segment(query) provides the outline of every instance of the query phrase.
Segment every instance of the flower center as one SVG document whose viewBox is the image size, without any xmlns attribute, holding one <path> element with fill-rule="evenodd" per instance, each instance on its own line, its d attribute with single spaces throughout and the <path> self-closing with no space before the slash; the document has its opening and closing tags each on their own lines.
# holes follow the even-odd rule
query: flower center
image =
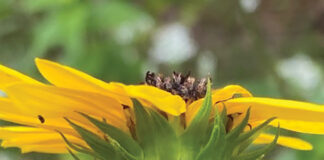
<svg viewBox="0 0 324 160">
<path fill-rule="evenodd" d="M 196 78 L 190 76 L 190 73 L 184 75 L 180 73 L 175 72 L 170 76 L 164 76 L 161 74 L 156 74 L 153 72 L 147 71 L 145 79 L 145 83 L 148 85 L 154 86 L 161 89 L 171 93 L 175 95 L 178 95 L 182 97 L 185 101 L 190 103 L 191 102 L 200 98 L 202 98 L 205 96 L 206 92 L 207 79 L 205 78 L 201 78 L 203 79 L 196 80 Z"/>
</svg>

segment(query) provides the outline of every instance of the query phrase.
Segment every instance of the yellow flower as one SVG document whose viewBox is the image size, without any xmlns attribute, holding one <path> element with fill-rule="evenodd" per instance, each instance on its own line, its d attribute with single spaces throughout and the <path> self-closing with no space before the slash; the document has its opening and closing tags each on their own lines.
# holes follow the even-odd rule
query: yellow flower
<svg viewBox="0 0 324 160">
<path fill-rule="evenodd" d="M 17 146 L 21 148 L 23 152 L 37 151 L 42 152 L 59 152 L 67 152 L 65 143 L 57 132 L 57 130 L 65 134 L 75 137 L 74 140 L 86 146 L 77 133 L 62 117 L 66 117 L 74 121 L 92 131 L 97 132 L 97 129 L 87 120 L 77 112 L 86 113 L 99 119 L 103 119 L 114 126 L 128 132 L 127 122 L 124 111 L 123 106 L 127 106 L 132 107 L 132 102 L 130 98 L 136 98 L 141 101 L 173 115 L 179 115 L 185 111 L 185 104 L 179 96 L 175 96 L 170 93 L 161 90 L 154 87 L 141 85 L 137 86 L 127 86 L 116 82 L 106 83 L 74 69 L 49 61 L 40 59 L 36 59 L 36 63 L 38 68 L 41 73 L 52 85 L 43 84 L 16 71 L 4 66 L 0 66 L 0 89 L 6 93 L 8 97 L 0 97 L 0 119 L 10 121 L 27 126 L 25 127 L 2 127 L 0 133 L 0 137 L 3 141 L 2 146 L 6 147 Z M 27 141 L 21 141 L 19 139 L 28 138 L 26 132 L 36 137 L 42 136 L 44 140 L 35 141 L 31 140 Z M 52 135 L 50 136 L 43 136 L 44 129 Z M 47 145 L 46 149 L 41 145 Z M 16 141 L 20 141 L 14 145 Z"/>
<path fill-rule="evenodd" d="M 187 127 L 201 106 L 203 99 L 200 99 L 188 104 L 179 96 L 170 93 L 152 86 L 144 85 L 125 85 L 120 83 L 114 82 L 107 83 L 97 79 L 75 69 L 46 60 L 40 59 L 36 59 L 36 65 L 40 72 L 52 85 L 45 84 L 6 67 L 0 65 L 0 90 L 4 91 L 7 96 L 0 98 L 0 119 L 24 125 L 22 126 L 0 127 L 0 139 L 3 139 L 2 146 L 7 147 L 17 146 L 21 148 L 23 152 L 29 152 L 33 151 L 53 153 L 63 153 L 67 152 L 65 143 L 57 132 L 59 131 L 66 135 L 71 142 L 87 147 L 87 144 L 82 140 L 80 136 L 69 124 L 64 118 L 65 117 L 99 135 L 97 128 L 79 113 L 85 113 L 93 117 L 105 121 L 129 134 L 129 120 L 131 115 L 127 114 L 127 109 L 134 107 L 130 98 L 134 98 L 141 102 L 144 106 L 152 108 L 165 113 L 171 117 L 184 115 Z M 225 105 L 229 115 L 236 115 L 233 119 L 234 126 L 241 121 L 248 107 L 252 108 L 249 123 L 253 127 L 272 117 L 277 117 L 277 120 L 270 124 L 275 125 L 280 121 L 280 127 L 286 129 L 304 133 L 324 134 L 324 110 L 323 106 L 302 102 L 264 98 L 252 97 L 252 94 L 242 87 L 235 85 L 230 85 L 220 89 L 214 90 L 212 96 L 213 106 L 221 110 Z M 305 141 L 289 137 L 280 136 L 278 140 L 278 144 L 297 149 L 307 150 L 312 149 L 311 145 Z M 274 135 L 262 134 L 255 141 L 256 144 L 262 144 L 272 142 Z M 233 98 L 234 95 L 240 95 L 240 98 Z"/>
</svg>

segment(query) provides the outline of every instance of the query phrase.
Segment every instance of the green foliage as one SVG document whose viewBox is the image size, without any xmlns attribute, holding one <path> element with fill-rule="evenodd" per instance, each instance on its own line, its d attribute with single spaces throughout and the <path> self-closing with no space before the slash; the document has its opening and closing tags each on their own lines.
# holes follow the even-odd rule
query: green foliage
<svg viewBox="0 0 324 160">
<path fill-rule="evenodd" d="M 55 1 L 47 0 L 36 0 L 12 1 L 0 0 L 0 25 L 2 26 L 0 30 L 0 48 L 2 48 L 0 55 L 3 63 L 12 63 L 23 72 L 34 73 L 34 66 L 33 61 L 35 57 L 50 58 L 91 73 L 95 76 L 108 80 L 128 82 L 138 82 L 141 75 L 141 67 L 142 63 L 137 52 L 131 53 L 133 47 L 130 43 L 124 44 L 119 42 L 117 33 L 121 34 L 120 28 L 130 26 L 130 30 L 134 30 L 134 33 L 124 33 L 127 34 L 133 34 L 134 39 L 141 36 L 145 36 L 145 34 L 139 34 L 136 29 L 136 24 L 140 24 L 143 19 L 151 17 L 134 4 L 129 3 L 125 1 L 105 1 L 69 0 L 59 0 Z M 23 18 L 23 22 L 18 20 Z"/>
</svg>

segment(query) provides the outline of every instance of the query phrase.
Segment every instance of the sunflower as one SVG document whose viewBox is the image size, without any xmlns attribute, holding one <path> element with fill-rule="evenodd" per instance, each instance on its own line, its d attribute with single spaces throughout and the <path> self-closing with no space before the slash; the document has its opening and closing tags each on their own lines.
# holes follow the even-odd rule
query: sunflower
<svg viewBox="0 0 324 160">
<path fill-rule="evenodd" d="M 163 123 L 158 119 L 159 124 L 164 124 L 164 120 L 171 124 L 182 124 L 174 127 L 185 130 L 193 124 L 208 99 L 203 97 L 208 91 L 207 80 L 200 80 L 195 83 L 192 77 L 174 73 L 173 78 L 161 77 L 165 84 L 160 85 L 161 76 L 148 72 L 146 80 L 146 84 L 128 85 L 116 82 L 107 83 L 70 67 L 46 60 L 36 58 L 37 69 L 50 84 L 45 84 L 4 66 L 0 66 L 0 88 L 6 95 L 0 98 L 0 119 L 18 124 L 14 126 L 4 126 L 0 128 L 0 137 L 3 147 L 19 147 L 23 153 L 29 152 L 62 153 L 70 152 L 71 143 L 89 151 L 94 148 L 84 137 L 86 133 L 93 133 L 103 140 L 107 140 L 115 146 L 119 146 L 119 142 L 114 143 L 114 139 L 106 135 L 98 125 L 100 121 L 119 131 L 118 133 L 130 142 L 141 137 L 136 137 L 135 130 L 140 121 L 140 116 L 135 116 L 140 113 L 145 115 L 145 110 L 153 110 L 149 114 L 154 117 L 156 113 L 163 117 Z M 279 121 L 281 128 L 297 132 L 313 134 L 324 134 L 324 108 L 320 105 L 289 100 L 255 97 L 247 90 L 237 85 L 228 85 L 223 88 L 210 91 L 211 112 L 206 112 L 210 123 L 218 113 L 226 110 L 226 128 L 227 132 L 239 127 L 245 119 L 249 117 L 244 127 L 245 133 L 265 123 L 276 127 Z M 280 136 L 276 142 L 281 145 L 295 149 L 306 150 L 312 149 L 312 145 L 298 138 Z M 261 133 L 254 139 L 253 144 L 267 144 L 273 141 L 276 135 Z M 139 101 L 141 105 L 145 107 L 144 111 L 135 106 L 133 98 Z M 178 83 L 178 89 L 168 88 L 167 83 Z M 80 133 L 83 128 L 90 132 Z M 277 118 L 272 121 L 266 121 L 273 117 Z M 188 86 L 193 91 L 189 95 Z M 151 123 L 146 119 L 147 126 Z M 144 115 L 143 121 L 145 123 Z"/>
</svg>

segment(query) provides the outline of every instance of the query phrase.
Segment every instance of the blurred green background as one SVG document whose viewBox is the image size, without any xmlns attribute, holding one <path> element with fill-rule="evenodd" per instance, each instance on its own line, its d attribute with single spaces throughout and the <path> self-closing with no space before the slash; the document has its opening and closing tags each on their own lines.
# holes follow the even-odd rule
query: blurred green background
<svg viewBox="0 0 324 160">
<path fill-rule="evenodd" d="M 324 104 L 323 66 L 324 56 L 324 1 L 319 0 L 172 0 L 0 0 L 0 63 L 37 78 L 41 78 L 34 65 L 34 57 L 40 57 L 60 62 L 91 74 L 106 81 L 118 81 L 135 84 L 142 82 L 146 71 L 153 71 L 169 74 L 173 71 L 186 72 L 191 71 L 192 75 L 199 77 L 211 75 L 215 87 L 221 87 L 227 84 L 239 84 L 249 89 L 254 95 L 310 101 Z M 316 135 L 304 135 L 284 131 L 283 134 L 301 137 L 311 142 L 314 146 L 314 151 L 297 151 L 281 147 L 277 147 L 266 159 L 281 160 L 324 160 L 324 136 Z M 18 148 L 0 149 L 0 160 L 14 160 L 18 159 L 29 160 L 56 160 L 69 159 L 69 156 L 40 154 L 32 153 L 20 155 Z"/>
</svg>

